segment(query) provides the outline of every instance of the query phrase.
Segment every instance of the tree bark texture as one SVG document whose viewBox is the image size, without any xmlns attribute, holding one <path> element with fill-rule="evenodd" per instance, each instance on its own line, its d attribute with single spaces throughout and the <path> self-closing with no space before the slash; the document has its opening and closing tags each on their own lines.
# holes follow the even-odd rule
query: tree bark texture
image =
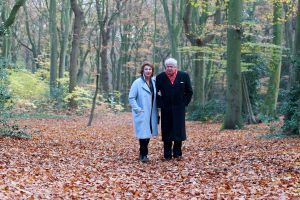
<svg viewBox="0 0 300 200">
<path fill-rule="evenodd" d="M 49 24 L 50 42 L 50 94 L 51 96 L 55 96 L 56 89 L 57 83 L 57 60 L 58 56 L 57 49 L 58 45 L 57 36 L 56 17 L 56 0 L 50 0 L 49 20 Z"/>
<path fill-rule="evenodd" d="M 101 75 L 97 74 L 96 77 L 96 87 L 92 103 L 91 113 L 90 114 L 89 121 L 87 126 L 91 126 L 93 120 L 95 108 L 96 108 L 96 103 L 99 87 L 99 76 Z"/>
<path fill-rule="evenodd" d="M 241 38 L 242 34 L 241 29 L 242 0 L 230 0 L 229 3 L 228 18 L 227 41 L 227 67 L 226 71 L 227 77 L 226 110 L 225 118 L 224 123 L 224 129 L 236 129 L 241 128 L 242 124 L 241 115 L 242 102 L 241 79 Z"/>
<path fill-rule="evenodd" d="M 66 60 L 68 43 L 68 38 L 70 31 L 71 18 L 70 17 L 71 9 L 70 0 L 63 0 L 62 3 L 61 25 L 61 37 L 60 50 L 59 69 L 58 77 L 63 79 L 66 64 Z"/>
<path fill-rule="evenodd" d="M 32 32 L 30 30 L 28 11 L 26 6 L 24 5 L 25 20 L 25 25 L 28 39 L 31 46 L 31 50 L 33 55 L 32 68 L 31 66 L 32 70 L 31 69 L 32 73 L 35 73 L 36 71 L 39 67 L 38 63 L 36 61 L 38 57 L 38 51 L 37 49 L 35 40 L 32 37 Z"/>
<path fill-rule="evenodd" d="M 283 21 L 282 23 L 283 15 L 283 8 L 282 3 L 278 0 L 274 1 L 274 5 L 273 32 L 273 44 L 277 45 L 279 49 L 274 49 L 273 52 L 272 58 L 270 62 L 270 79 L 268 84 L 268 88 L 265 105 L 266 106 L 265 113 L 267 115 L 272 117 L 276 117 L 276 109 L 279 90 L 280 78 L 281 71 L 282 57 L 282 52 L 281 48 L 283 35 Z"/>
<path fill-rule="evenodd" d="M 74 13 L 75 17 L 74 21 L 73 34 L 72 47 L 70 59 L 70 67 L 69 74 L 70 72 L 69 85 L 69 93 L 73 92 L 77 84 L 78 63 L 79 51 L 80 40 L 81 32 L 81 25 L 83 18 L 83 13 L 79 7 L 77 3 L 77 0 L 71 0 L 71 7 Z M 74 99 L 71 98 L 69 104 L 70 108 L 75 108 L 76 106 L 76 102 L 75 104 Z"/>
<path fill-rule="evenodd" d="M 23 6 L 25 4 L 26 0 L 17 0 L 14 5 L 7 20 L 5 20 L 5 22 L 0 27 L 0 36 L 3 36 L 6 32 L 8 27 L 9 27 L 14 23 L 17 13 L 21 6 Z"/>
<path fill-rule="evenodd" d="M 257 123 L 255 117 L 253 113 L 252 106 L 249 98 L 248 85 L 247 87 L 246 77 L 244 73 L 242 73 L 242 78 L 241 76 L 242 84 L 242 92 L 243 100 L 242 104 L 243 106 L 244 112 L 247 118 L 247 122 L 250 124 L 255 124 Z"/>
</svg>

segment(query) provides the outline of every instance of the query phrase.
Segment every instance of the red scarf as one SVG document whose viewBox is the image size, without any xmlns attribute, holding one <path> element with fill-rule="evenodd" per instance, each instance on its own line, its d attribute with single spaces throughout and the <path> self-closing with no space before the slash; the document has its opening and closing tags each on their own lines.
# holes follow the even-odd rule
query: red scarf
<svg viewBox="0 0 300 200">
<path fill-rule="evenodd" d="M 173 75 L 174 76 L 171 76 L 166 73 L 167 76 L 171 82 L 171 84 L 173 84 L 176 78 L 177 74 L 177 70 L 176 69 Z"/>
</svg>

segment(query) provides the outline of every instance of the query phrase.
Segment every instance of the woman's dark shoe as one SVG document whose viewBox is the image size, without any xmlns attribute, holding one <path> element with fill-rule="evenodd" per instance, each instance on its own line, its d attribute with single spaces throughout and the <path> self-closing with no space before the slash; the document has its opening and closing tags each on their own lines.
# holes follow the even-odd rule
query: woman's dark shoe
<svg viewBox="0 0 300 200">
<path fill-rule="evenodd" d="M 140 156 L 140 161 L 145 163 L 146 162 L 150 161 L 149 160 L 147 156 Z"/>
</svg>

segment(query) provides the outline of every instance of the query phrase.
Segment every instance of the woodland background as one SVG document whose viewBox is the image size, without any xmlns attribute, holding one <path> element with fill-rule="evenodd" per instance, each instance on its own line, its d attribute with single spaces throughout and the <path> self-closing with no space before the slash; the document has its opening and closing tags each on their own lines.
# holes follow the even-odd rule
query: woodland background
<svg viewBox="0 0 300 200">
<path fill-rule="evenodd" d="M 0 188 L 0 197 L 7 198 L 13 197 L 17 189 L 19 197 L 44 198 L 78 195 L 83 198 L 90 197 L 124 198 L 159 197 L 172 198 L 177 195 L 183 198 L 232 198 L 238 196 L 242 198 L 299 198 L 299 162 L 300 96 L 300 8 L 298 0 L 105 0 L 7 0 L 0 2 L 0 97 L 1 143 Z M 179 69 L 188 72 L 192 80 L 194 95 L 187 114 L 189 135 L 194 139 L 186 143 L 185 149 L 188 153 L 182 162 L 162 163 L 159 153 L 151 158 L 151 165 L 145 167 L 130 159 L 136 155 L 129 113 L 128 94 L 132 82 L 138 77 L 141 64 L 146 60 L 154 63 L 156 75 L 164 70 L 163 61 L 170 56 L 179 61 Z M 152 184 L 157 177 L 162 177 L 168 187 L 159 194 L 157 187 L 153 186 L 158 195 L 145 189 L 143 181 L 131 187 L 127 185 L 129 179 L 117 177 L 117 171 L 109 171 L 115 163 L 124 166 L 122 173 L 128 174 L 128 169 L 135 169 L 137 176 L 147 178 L 144 167 L 150 170 L 160 169 L 161 165 L 174 172 L 180 169 L 180 181 L 189 181 L 191 188 L 182 188 L 181 182 L 172 183 L 173 173 L 158 170 L 156 176 L 148 178 Z M 85 187 L 76 182 L 78 173 L 67 171 L 83 162 L 90 172 L 79 179 L 96 187 L 85 193 L 79 194 Z M 93 177 L 98 169 L 107 177 L 98 183 L 107 189 L 99 194 Z M 41 185 L 50 183 L 45 177 L 59 184 L 45 190 L 41 189 L 35 194 L 34 190 L 39 186 L 34 181 L 42 181 Z M 152 147 L 160 151 L 161 143 L 156 139 Z M 68 159 L 70 149 L 74 149 L 74 163 Z M 82 148 L 88 151 L 87 161 L 81 155 Z M 42 165 L 43 159 L 49 157 L 49 166 Z M 33 163 L 40 168 L 37 175 L 34 171 Z M 122 141 L 133 146 L 116 145 Z M 113 180 L 108 178 L 111 172 L 116 176 Z M 117 156 L 111 147 L 122 153 Z M 14 177 L 29 177 L 25 181 Z M 112 140 L 99 140 L 99 137 L 110 138 Z M 214 182 L 214 178 L 221 178 L 221 182 Z M 112 189 L 103 186 L 113 184 Z M 51 155 L 47 153 L 47 149 L 53 151 Z M 94 161 L 93 155 L 100 155 Z M 239 177 L 240 172 L 247 175 Z M 94 152 L 94 148 L 103 150 Z"/>
</svg>

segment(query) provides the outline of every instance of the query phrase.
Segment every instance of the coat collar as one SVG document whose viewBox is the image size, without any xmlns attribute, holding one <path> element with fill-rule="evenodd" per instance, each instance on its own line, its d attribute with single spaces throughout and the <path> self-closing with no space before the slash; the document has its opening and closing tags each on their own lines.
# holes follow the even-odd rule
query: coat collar
<svg viewBox="0 0 300 200">
<path fill-rule="evenodd" d="M 177 83 L 178 83 L 180 71 L 178 70 L 177 69 L 177 74 L 174 81 L 173 85 Z M 168 84 L 171 85 L 172 85 L 170 80 L 167 75 L 166 72 L 163 72 L 166 80 L 167 80 Z"/>
<path fill-rule="evenodd" d="M 143 75 L 142 77 L 141 75 L 142 83 L 142 88 L 148 92 L 151 93 L 150 89 L 146 82 Z M 152 76 L 151 81 L 153 86 L 155 86 L 155 81 L 153 77 Z"/>
</svg>

